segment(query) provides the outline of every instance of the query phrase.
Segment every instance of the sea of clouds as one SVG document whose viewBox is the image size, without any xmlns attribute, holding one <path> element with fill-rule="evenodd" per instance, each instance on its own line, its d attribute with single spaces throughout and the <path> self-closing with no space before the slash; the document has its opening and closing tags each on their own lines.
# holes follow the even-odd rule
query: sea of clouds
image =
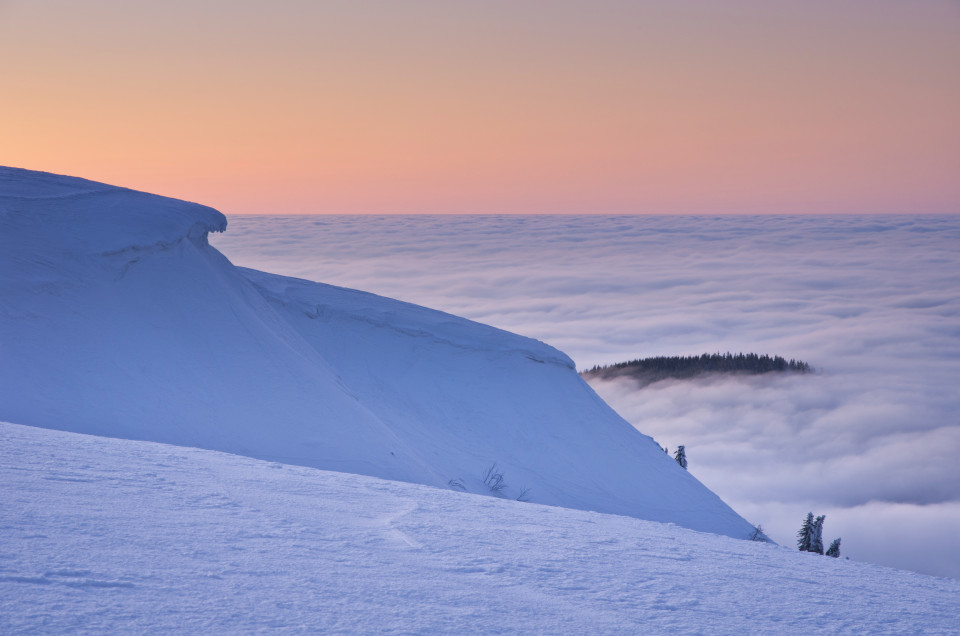
<svg viewBox="0 0 960 636">
<path fill-rule="evenodd" d="M 853 558 L 960 579 L 960 216 L 725 216 L 721 217 L 595 216 L 232 216 L 226 234 L 212 237 L 212 243 L 238 265 L 364 290 L 444 310 L 548 342 L 569 354 L 581 368 L 649 356 L 725 352 L 756 352 L 805 360 L 818 370 L 812 375 L 707 378 L 695 381 L 664 381 L 639 390 L 630 380 L 591 382 L 600 395 L 640 430 L 670 448 L 685 444 L 692 473 L 779 543 L 790 545 L 807 511 L 826 515 L 825 540 L 843 536 L 842 553 Z"/>
</svg>

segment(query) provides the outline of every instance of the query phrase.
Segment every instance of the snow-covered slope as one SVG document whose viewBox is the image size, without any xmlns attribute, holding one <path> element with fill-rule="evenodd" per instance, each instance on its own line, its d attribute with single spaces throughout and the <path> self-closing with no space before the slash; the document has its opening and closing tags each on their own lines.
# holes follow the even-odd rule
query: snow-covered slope
<svg viewBox="0 0 960 636">
<path fill-rule="evenodd" d="M 956 634 L 960 612 L 960 583 L 941 579 L 623 517 L 501 500 L 360 476 L 267 462 L 209 451 L 0 424 L 0 633 L 254 633 L 278 629 L 283 633 L 811 634 Z"/>
<path fill-rule="evenodd" d="M 509 485 L 499 495 L 515 499 L 525 488 L 530 501 L 633 516 L 743 538 L 752 527 L 608 407 L 578 376 L 569 358 L 547 345 L 450 315 L 364 293 L 237 268 L 207 243 L 207 232 L 225 230 L 226 218 L 211 208 L 73 178 L 7 168 L 0 173 L 0 419 L 35 426 L 212 449 L 276 461 L 490 494 L 480 477 L 495 462 Z"/>
</svg>

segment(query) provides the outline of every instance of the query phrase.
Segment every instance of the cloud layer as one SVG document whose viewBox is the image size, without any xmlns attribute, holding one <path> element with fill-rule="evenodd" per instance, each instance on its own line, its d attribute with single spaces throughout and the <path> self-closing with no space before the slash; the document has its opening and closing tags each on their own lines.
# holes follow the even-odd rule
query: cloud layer
<svg viewBox="0 0 960 636">
<path fill-rule="evenodd" d="M 955 552 L 960 515 L 960 399 L 960 217 L 737 217 L 399 216 L 377 217 L 326 216 L 322 217 L 231 217 L 229 231 L 212 242 L 237 264 L 373 292 L 448 311 L 546 341 L 570 354 L 581 368 L 645 356 L 750 350 L 806 360 L 819 370 L 817 375 L 659 383 L 638 391 L 625 380 L 594 384 L 600 395 L 638 428 L 669 447 L 686 444 L 692 472 L 749 519 L 764 525 L 776 541 L 789 545 L 807 510 L 828 515 L 825 535 L 843 535 L 845 555 L 960 578 L 960 559 Z"/>
</svg>

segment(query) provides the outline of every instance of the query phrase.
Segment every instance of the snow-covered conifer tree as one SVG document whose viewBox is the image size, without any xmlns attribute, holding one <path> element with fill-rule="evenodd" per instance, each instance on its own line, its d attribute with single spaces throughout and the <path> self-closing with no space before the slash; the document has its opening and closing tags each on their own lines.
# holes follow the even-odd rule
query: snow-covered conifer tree
<svg viewBox="0 0 960 636">
<path fill-rule="evenodd" d="M 685 469 L 687 468 L 687 461 L 685 453 L 685 446 L 683 445 L 678 446 L 678 447 L 674 457 L 680 466 Z"/>
<path fill-rule="evenodd" d="M 813 527 L 810 551 L 822 555 L 824 554 L 824 550 L 822 538 L 822 532 L 825 515 L 816 516 Z"/>
<path fill-rule="evenodd" d="M 841 538 L 835 538 L 831 543 L 825 554 L 830 557 L 839 558 L 840 554 L 840 548 Z"/>
<path fill-rule="evenodd" d="M 813 513 L 809 512 L 797 536 L 798 551 L 812 551 L 811 548 L 815 523 Z"/>
</svg>

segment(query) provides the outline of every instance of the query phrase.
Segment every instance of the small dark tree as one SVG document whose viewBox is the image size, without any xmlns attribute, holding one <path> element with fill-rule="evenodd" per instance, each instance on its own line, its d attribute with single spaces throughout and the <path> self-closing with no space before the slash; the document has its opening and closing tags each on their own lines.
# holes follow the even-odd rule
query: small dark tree
<svg viewBox="0 0 960 636">
<path fill-rule="evenodd" d="M 678 446 L 678 447 L 674 457 L 677 462 L 682 468 L 687 469 L 687 461 L 685 453 L 685 446 L 683 445 Z"/>
<path fill-rule="evenodd" d="M 825 515 L 821 515 L 816 517 L 813 528 L 813 535 L 811 541 L 811 547 L 809 551 L 822 555 L 824 554 L 824 550 L 822 536 L 823 524 L 825 519 Z"/>
<path fill-rule="evenodd" d="M 840 554 L 840 550 L 841 538 L 835 538 L 831 543 L 829 547 L 826 552 L 826 556 L 834 557 L 835 558 L 839 558 Z"/>
<path fill-rule="evenodd" d="M 798 551 L 812 551 L 811 549 L 814 532 L 814 525 L 815 523 L 813 513 L 809 512 L 801 528 L 798 532 L 797 539 Z"/>
</svg>

